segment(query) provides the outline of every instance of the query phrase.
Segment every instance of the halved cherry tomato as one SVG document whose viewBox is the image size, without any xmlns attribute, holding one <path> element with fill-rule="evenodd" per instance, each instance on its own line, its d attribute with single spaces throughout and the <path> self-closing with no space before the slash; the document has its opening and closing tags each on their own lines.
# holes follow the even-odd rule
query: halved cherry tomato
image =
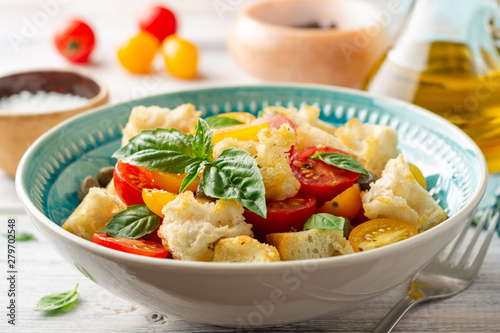
<svg viewBox="0 0 500 333">
<path fill-rule="evenodd" d="M 296 132 L 296 128 L 294 123 L 289 119 L 285 116 L 281 114 L 276 113 L 274 114 L 267 114 L 263 116 L 256 119 L 253 123 L 254 124 L 269 123 L 269 127 L 273 129 L 278 129 L 282 126 L 281 125 L 286 123 L 287 124 Z"/>
<path fill-rule="evenodd" d="M 415 165 L 411 163 L 408 163 L 409 168 L 417 182 L 425 189 L 426 189 L 426 182 L 425 178 L 422 173 L 420 169 Z"/>
<path fill-rule="evenodd" d="M 262 237 L 270 233 L 294 231 L 301 231 L 305 222 L 313 215 L 316 207 L 316 199 L 314 196 L 300 195 L 280 201 L 269 201 L 266 203 L 267 209 L 267 218 L 265 219 L 254 213 L 248 210 L 245 210 L 244 215 L 247 222 L 253 225 L 252 228 L 257 237 Z"/>
<path fill-rule="evenodd" d="M 144 204 L 142 197 L 142 188 L 149 188 L 153 189 L 158 188 L 153 182 L 151 172 L 143 167 L 132 165 L 118 161 L 115 167 L 113 177 L 115 189 L 118 195 L 127 206 L 140 204 Z"/>
<path fill-rule="evenodd" d="M 162 240 L 158 235 L 158 233 L 159 227 L 152 231 L 151 233 L 147 234 L 142 237 L 144 240 L 153 242 L 157 243 L 162 244 Z"/>
<path fill-rule="evenodd" d="M 255 125 L 251 124 L 244 124 L 231 126 L 212 130 L 214 134 L 213 139 L 213 145 L 227 138 L 232 137 L 242 141 L 249 140 L 254 141 L 258 141 L 257 133 L 264 128 L 270 127 L 268 123 L 264 123 Z"/>
<path fill-rule="evenodd" d="M 186 175 L 187 174 L 169 174 L 164 172 L 156 171 L 150 171 L 151 176 L 154 184 L 159 188 L 163 189 L 169 192 L 177 194 L 179 192 L 182 182 Z M 200 176 L 191 184 L 185 190 L 189 190 L 195 193 L 200 179 L 201 177 L 201 173 Z"/>
<path fill-rule="evenodd" d="M 71 62 L 76 63 L 83 63 L 87 62 L 89 57 L 93 50 L 95 45 L 95 36 L 93 31 L 89 25 L 83 21 L 78 19 L 69 19 L 60 23 L 57 27 L 54 40 L 58 52 Z"/>
<path fill-rule="evenodd" d="M 220 117 L 226 117 L 240 121 L 245 124 L 248 124 L 254 121 L 256 118 L 253 114 L 246 112 L 231 112 L 227 113 L 223 113 L 218 115 Z"/>
<path fill-rule="evenodd" d="M 143 188 L 142 191 L 142 198 L 144 202 L 148 207 L 154 213 L 162 218 L 164 218 L 162 211 L 165 205 L 170 202 L 174 200 L 178 195 L 163 190 L 155 189 L 151 189 Z"/>
<path fill-rule="evenodd" d="M 330 147 L 308 147 L 293 154 L 290 161 L 290 165 L 294 175 L 301 185 L 300 191 L 305 194 L 314 195 L 317 199 L 319 205 L 323 205 L 323 203 L 332 199 L 353 185 L 359 177 L 359 173 L 353 172 L 330 165 L 329 165 L 318 159 L 310 159 L 308 158 L 318 152 L 336 152 L 347 155 L 349 153 Z"/>
<path fill-rule="evenodd" d="M 177 29 L 177 24 L 175 15 L 168 9 L 162 6 L 154 6 L 147 9 L 140 13 L 139 20 L 139 26 L 141 30 L 147 31 L 155 36 L 161 42 L 168 36 L 175 33 Z"/>
<path fill-rule="evenodd" d="M 106 233 L 98 232 L 93 235 L 92 242 L 110 248 L 124 252 L 146 256 L 153 257 L 162 258 L 166 258 L 169 252 L 162 244 L 142 239 L 116 238 L 110 236 Z"/>
<path fill-rule="evenodd" d="M 381 247 L 406 239 L 418 234 L 417 228 L 411 224 L 404 221 L 393 219 L 380 218 L 365 222 L 359 225 L 352 230 L 349 236 L 349 241 L 351 245 L 356 252 L 359 252 Z"/>
<path fill-rule="evenodd" d="M 343 217 L 350 221 L 356 217 L 362 206 L 361 193 L 359 184 L 355 184 L 349 188 L 341 193 L 330 201 L 326 202 L 323 206 L 316 210 L 316 213 L 326 213 L 331 214 L 337 216 Z"/>
</svg>

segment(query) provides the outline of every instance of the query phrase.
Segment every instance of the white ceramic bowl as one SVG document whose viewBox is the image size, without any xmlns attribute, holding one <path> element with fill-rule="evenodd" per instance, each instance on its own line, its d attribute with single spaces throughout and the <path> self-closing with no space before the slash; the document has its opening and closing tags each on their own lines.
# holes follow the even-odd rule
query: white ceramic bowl
<svg viewBox="0 0 500 333">
<path fill-rule="evenodd" d="M 204 89 L 154 96 L 79 115 L 49 131 L 32 145 L 21 161 L 16 178 L 18 194 L 35 225 L 58 252 L 91 280 L 123 298 L 131 300 L 157 311 L 176 315 L 192 321 L 230 327 L 254 327 L 279 325 L 311 319 L 335 311 L 340 311 L 392 289 L 409 278 L 453 239 L 473 213 L 484 193 L 488 175 L 484 158 L 477 146 L 455 126 L 423 109 L 392 99 L 371 96 L 357 91 L 308 85 L 269 85 Z M 113 163 L 109 156 L 120 146 L 120 133 L 133 105 L 157 105 L 171 107 L 190 101 L 209 114 L 232 110 L 256 112 L 265 105 L 298 105 L 302 103 L 317 104 L 322 110 L 322 119 L 339 125 L 356 116 L 363 122 L 390 125 L 397 129 L 400 148 L 407 159 L 420 167 L 432 188 L 431 192 L 450 216 L 448 220 L 429 230 L 407 240 L 371 251 L 324 259 L 256 264 L 240 264 L 191 262 L 149 258 L 120 252 L 91 243 L 62 229 L 60 225 L 78 203 L 76 196 L 78 184 L 86 175 L 96 173 L 99 167 Z"/>
</svg>

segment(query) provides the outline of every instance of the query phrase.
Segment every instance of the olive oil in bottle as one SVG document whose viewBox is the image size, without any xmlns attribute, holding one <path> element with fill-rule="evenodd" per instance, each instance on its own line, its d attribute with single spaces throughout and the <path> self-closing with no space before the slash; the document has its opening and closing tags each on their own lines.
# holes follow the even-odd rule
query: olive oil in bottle
<svg viewBox="0 0 500 333">
<path fill-rule="evenodd" d="M 401 34 L 393 47 L 374 69 L 365 84 L 365 89 L 371 92 L 394 97 L 408 101 L 434 112 L 460 127 L 479 145 L 486 157 L 490 172 L 500 171 L 500 65 L 499 56 L 492 37 L 490 21 L 495 13 L 494 3 L 487 0 L 466 3 L 462 0 L 452 2 L 445 0 L 417 0 L 412 16 L 405 31 Z M 453 13 L 458 19 L 451 15 L 444 16 L 449 20 L 437 19 L 444 9 L 443 3 L 456 4 L 448 9 L 448 14 Z M 466 37 L 477 36 L 478 31 L 482 31 L 481 37 L 470 40 Z M 433 5 L 440 1 L 440 8 Z M 455 7 L 466 6 L 466 10 Z M 489 12 L 483 9 L 490 8 Z M 470 14 L 470 19 L 465 19 Z"/>
</svg>

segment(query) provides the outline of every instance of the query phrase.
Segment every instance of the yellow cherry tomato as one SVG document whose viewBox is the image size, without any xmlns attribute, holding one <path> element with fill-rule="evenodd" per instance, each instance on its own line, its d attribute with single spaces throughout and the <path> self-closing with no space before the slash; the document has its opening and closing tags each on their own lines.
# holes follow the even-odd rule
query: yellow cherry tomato
<svg viewBox="0 0 500 333">
<path fill-rule="evenodd" d="M 178 37 L 177 35 L 170 35 L 163 41 L 161 49 L 163 54 L 167 70 L 173 75 L 182 79 L 194 79 L 197 75 L 198 52 L 196 47 L 191 43 Z"/>
<path fill-rule="evenodd" d="M 426 189 L 426 182 L 425 178 L 422 173 L 420 169 L 415 165 L 411 163 L 408 163 L 410 170 L 418 183 L 425 189 Z"/>
<path fill-rule="evenodd" d="M 316 213 L 326 213 L 346 218 L 350 221 L 354 219 L 362 207 L 361 192 L 359 184 L 355 184 L 349 188 L 338 195 L 333 199 L 327 202 L 321 207 L 317 209 Z"/>
<path fill-rule="evenodd" d="M 118 58 L 123 67 L 129 71 L 137 74 L 150 72 L 151 64 L 160 46 L 158 39 L 150 33 L 146 31 L 142 31 L 121 45 L 118 50 Z"/>
<path fill-rule="evenodd" d="M 176 194 L 171 193 L 163 190 L 155 189 L 148 189 L 144 188 L 142 191 L 142 197 L 145 203 L 149 209 L 162 218 L 164 218 L 162 211 L 164 206 L 168 203 L 172 201 L 176 198 Z"/>
<path fill-rule="evenodd" d="M 269 127 L 269 123 L 264 123 L 255 125 L 244 124 L 226 127 L 218 129 L 214 129 L 213 144 L 215 144 L 223 140 L 223 139 L 233 137 L 241 141 L 245 141 L 249 140 L 254 141 L 258 141 L 257 133 L 261 130 L 265 128 Z"/>
<path fill-rule="evenodd" d="M 254 121 L 256 118 L 253 114 L 246 112 L 230 112 L 228 113 L 220 114 L 217 116 L 222 117 L 227 117 L 233 119 L 235 119 L 245 124 L 248 124 Z"/>
<path fill-rule="evenodd" d="M 169 174 L 164 172 L 156 171 L 150 171 L 154 184 L 166 191 L 178 194 L 183 180 L 186 174 Z M 195 181 L 186 188 L 186 190 L 189 190 L 195 193 L 198 185 L 201 174 L 200 174 Z"/>
<path fill-rule="evenodd" d="M 366 251 L 388 245 L 411 237 L 419 233 L 418 232 L 417 228 L 411 224 L 400 220 L 394 219 L 381 218 L 368 221 L 361 224 L 354 228 L 349 235 L 349 241 L 355 252 Z"/>
</svg>

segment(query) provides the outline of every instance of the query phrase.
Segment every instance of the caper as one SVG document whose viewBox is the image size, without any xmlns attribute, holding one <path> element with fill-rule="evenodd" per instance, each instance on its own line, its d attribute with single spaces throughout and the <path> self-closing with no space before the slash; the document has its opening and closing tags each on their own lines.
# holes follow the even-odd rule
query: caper
<svg viewBox="0 0 500 333">
<path fill-rule="evenodd" d="M 110 167 L 105 167 L 101 168 L 98 172 L 97 179 L 101 187 L 106 187 L 111 180 L 113 176 L 114 168 L 113 166 L 108 166 Z"/>
<path fill-rule="evenodd" d="M 367 175 L 363 174 L 361 174 L 357 181 L 357 182 L 360 186 L 360 189 L 363 191 L 368 190 L 370 189 L 370 185 L 373 181 L 374 182 L 380 178 L 374 173 L 370 172 L 369 171 Z"/>
<path fill-rule="evenodd" d="M 95 177 L 91 176 L 87 176 L 82 182 L 79 188 L 78 193 L 77 195 L 79 200 L 82 201 L 84 197 L 89 193 L 90 188 L 95 187 L 101 187 L 99 183 Z"/>
</svg>

